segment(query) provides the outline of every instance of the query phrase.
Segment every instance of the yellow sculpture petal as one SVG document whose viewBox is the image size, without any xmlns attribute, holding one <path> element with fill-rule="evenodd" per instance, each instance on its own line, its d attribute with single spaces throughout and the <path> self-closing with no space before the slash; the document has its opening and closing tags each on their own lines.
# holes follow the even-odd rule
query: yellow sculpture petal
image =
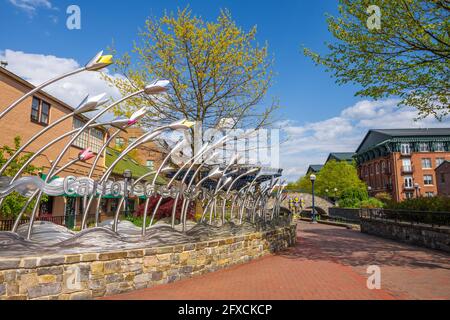
<svg viewBox="0 0 450 320">
<path fill-rule="evenodd" d="M 109 65 L 113 63 L 113 56 L 111 55 L 103 55 L 98 59 L 97 63 L 101 63 L 107 65 Z"/>
<path fill-rule="evenodd" d="M 96 61 L 87 67 L 88 70 L 92 71 L 96 71 L 101 69 L 113 63 L 113 56 L 111 55 L 101 55 Z"/>
<path fill-rule="evenodd" d="M 193 127 L 195 124 L 195 122 L 186 120 L 183 121 L 183 125 L 184 125 L 189 128 Z"/>
</svg>

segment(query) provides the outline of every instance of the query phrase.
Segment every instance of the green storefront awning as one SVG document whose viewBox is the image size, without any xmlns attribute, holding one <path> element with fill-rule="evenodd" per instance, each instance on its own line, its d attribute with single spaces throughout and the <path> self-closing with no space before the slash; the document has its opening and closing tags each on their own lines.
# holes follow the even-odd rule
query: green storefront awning
<svg viewBox="0 0 450 320">
<path fill-rule="evenodd" d="M 40 176 L 42 180 L 45 180 L 47 178 L 47 174 L 41 173 Z M 59 178 L 59 176 L 54 176 L 48 181 L 50 182 L 54 180 Z"/>
</svg>

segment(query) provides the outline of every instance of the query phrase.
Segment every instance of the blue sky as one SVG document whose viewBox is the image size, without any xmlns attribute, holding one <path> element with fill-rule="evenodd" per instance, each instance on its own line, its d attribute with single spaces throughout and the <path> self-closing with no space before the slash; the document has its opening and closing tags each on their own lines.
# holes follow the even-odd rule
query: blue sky
<svg viewBox="0 0 450 320">
<path fill-rule="evenodd" d="M 316 67 L 301 51 L 302 44 L 319 52 L 325 50 L 325 41 L 333 41 L 326 28 L 325 13 L 335 14 L 337 10 L 337 0 L 286 0 L 282 1 L 238 0 L 143 1 L 131 0 L 126 1 L 0 0 L 0 58 L 8 60 L 11 70 L 33 82 L 44 80 L 39 77 L 48 76 L 37 72 L 42 67 L 38 62 L 44 64 L 57 58 L 60 65 L 70 69 L 78 64 L 83 64 L 95 53 L 111 44 L 113 39 L 117 50 L 122 53 L 131 49 L 132 41 L 137 38 L 138 28 L 142 27 L 147 16 L 152 15 L 160 16 L 165 10 L 171 11 L 189 4 L 194 13 L 208 20 L 216 19 L 220 8 L 229 8 L 238 25 L 248 30 L 254 25 L 258 25 L 258 41 L 269 43 L 271 52 L 275 58 L 276 80 L 268 95 L 279 97 L 282 107 L 278 115 L 283 120 L 283 127 L 292 138 L 282 150 L 282 164 L 291 180 L 302 174 L 309 163 L 321 163 L 330 151 L 352 151 L 370 126 L 398 127 L 425 126 L 449 126 L 448 122 L 436 123 L 432 118 L 419 122 L 413 122 L 414 112 L 410 110 L 397 110 L 395 98 L 377 102 L 353 96 L 358 87 L 352 85 L 338 86 L 333 78 L 320 67 Z M 81 8 L 81 30 L 70 30 L 66 29 L 67 7 L 73 3 Z M 61 97 L 62 91 L 55 87 L 50 92 L 72 103 L 80 98 L 75 93 L 71 96 Z M 33 66 L 23 62 L 31 54 L 40 55 Z M 90 87 L 101 89 L 102 85 L 97 81 Z"/>
</svg>

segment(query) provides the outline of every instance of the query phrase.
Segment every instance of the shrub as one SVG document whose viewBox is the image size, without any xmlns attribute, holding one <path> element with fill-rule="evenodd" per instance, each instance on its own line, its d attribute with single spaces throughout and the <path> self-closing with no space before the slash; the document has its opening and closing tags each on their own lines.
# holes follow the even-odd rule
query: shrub
<svg viewBox="0 0 450 320">
<path fill-rule="evenodd" d="M 338 206 L 341 208 L 358 208 L 359 206 L 360 200 L 352 198 L 343 198 L 345 199 L 340 199 L 338 202 Z"/>
<path fill-rule="evenodd" d="M 125 220 L 132 222 L 135 225 L 139 227 L 142 227 L 143 223 L 143 218 L 142 216 L 138 216 L 130 215 L 126 217 L 125 216 Z M 147 217 L 146 222 L 146 224 L 147 228 L 150 224 L 151 217 Z"/>
<path fill-rule="evenodd" d="M 371 197 L 371 198 L 361 201 L 359 205 L 360 208 L 380 208 L 384 207 L 384 203 L 378 199 L 376 198 Z"/>
<path fill-rule="evenodd" d="M 369 197 L 366 189 L 364 188 L 356 187 L 353 187 L 345 189 L 344 190 L 341 195 L 341 199 L 352 199 L 362 201 L 369 199 Z"/>
<path fill-rule="evenodd" d="M 375 195 L 375 198 L 383 202 L 383 203 L 387 203 L 393 200 L 390 194 L 386 192 L 380 192 Z"/>
<path fill-rule="evenodd" d="M 444 197 L 438 196 L 436 197 L 422 197 L 410 199 L 405 200 L 401 202 L 397 202 L 391 201 L 386 204 L 387 209 L 407 210 L 420 211 L 429 211 L 450 212 L 450 197 Z"/>
<path fill-rule="evenodd" d="M 170 198 L 164 198 L 161 202 L 160 206 L 156 215 L 155 219 L 159 220 L 166 217 L 171 217 L 172 213 L 173 203 L 174 205 L 174 199 Z M 151 218 L 153 211 L 159 199 L 159 196 L 154 196 L 150 198 L 147 214 L 147 216 Z M 184 198 L 180 197 L 177 203 L 176 215 L 176 219 L 180 219 L 182 203 Z M 145 204 L 145 203 L 140 204 L 136 211 L 134 212 L 134 216 L 138 217 L 143 216 Z M 194 219 L 194 203 L 191 202 L 187 214 L 187 219 Z"/>
</svg>

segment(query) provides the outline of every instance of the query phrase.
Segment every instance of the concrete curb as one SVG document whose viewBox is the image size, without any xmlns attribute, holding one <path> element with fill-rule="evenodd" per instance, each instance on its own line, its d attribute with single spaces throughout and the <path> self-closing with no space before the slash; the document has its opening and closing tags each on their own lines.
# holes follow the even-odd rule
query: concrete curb
<svg viewBox="0 0 450 320">
<path fill-rule="evenodd" d="M 328 221 L 324 221 L 318 220 L 317 222 L 321 224 L 323 224 L 335 226 L 342 227 L 353 230 L 357 230 L 360 231 L 360 225 L 348 223 L 336 222 Z M 312 220 L 309 218 L 298 218 L 300 219 L 298 220 L 311 222 Z"/>
</svg>

